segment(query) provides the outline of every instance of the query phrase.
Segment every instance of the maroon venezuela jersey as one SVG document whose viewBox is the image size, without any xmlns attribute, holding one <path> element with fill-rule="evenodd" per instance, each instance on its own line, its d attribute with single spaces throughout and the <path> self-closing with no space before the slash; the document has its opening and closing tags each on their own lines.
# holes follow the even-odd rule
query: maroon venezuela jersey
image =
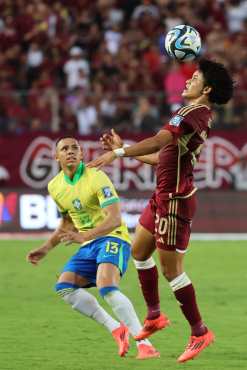
<svg viewBox="0 0 247 370">
<path fill-rule="evenodd" d="M 170 131 L 173 135 L 173 142 L 161 149 L 159 156 L 159 163 L 156 172 L 157 177 L 156 198 L 158 200 L 172 199 L 177 197 L 186 198 L 192 195 L 196 190 L 193 181 L 193 169 L 195 164 L 198 159 L 204 142 L 208 136 L 212 118 L 211 110 L 205 105 L 199 104 L 184 107 L 178 110 L 172 117 L 169 123 L 165 124 L 163 129 Z"/>
</svg>

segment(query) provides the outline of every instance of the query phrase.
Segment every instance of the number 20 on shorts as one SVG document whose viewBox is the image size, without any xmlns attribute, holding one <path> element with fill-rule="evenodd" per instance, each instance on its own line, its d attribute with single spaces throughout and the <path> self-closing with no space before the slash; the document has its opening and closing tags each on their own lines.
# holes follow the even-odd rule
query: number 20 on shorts
<svg viewBox="0 0 247 370">
<path fill-rule="evenodd" d="M 163 235 L 165 234 L 167 230 L 168 222 L 166 218 L 164 217 L 159 217 L 158 213 L 157 215 L 156 213 L 155 222 L 155 232 L 159 234 L 159 235 Z"/>
<path fill-rule="evenodd" d="M 106 252 L 108 253 L 117 254 L 119 250 L 119 244 L 117 242 L 109 241 L 108 241 L 106 245 Z"/>
</svg>

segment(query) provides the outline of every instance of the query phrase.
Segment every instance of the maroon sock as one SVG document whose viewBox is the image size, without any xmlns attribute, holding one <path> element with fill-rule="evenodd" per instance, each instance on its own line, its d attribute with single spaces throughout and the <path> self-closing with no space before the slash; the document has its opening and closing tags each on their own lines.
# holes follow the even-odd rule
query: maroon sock
<svg viewBox="0 0 247 370">
<path fill-rule="evenodd" d="M 153 268 L 145 269 L 137 269 L 139 279 L 142 291 L 147 307 L 148 311 L 146 319 L 150 319 L 151 320 L 157 318 L 160 314 L 160 304 L 158 286 L 158 271 L 156 266 L 151 267 Z"/>
<path fill-rule="evenodd" d="M 185 317 L 189 323 L 191 327 L 193 337 L 194 336 L 199 336 L 203 335 L 207 332 L 207 328 L 206 327 L 203 323 L 201 317 L 196 301 L 195 291 L 193 285 L 191 284 L 175 291 L 174 293 L 177 300 L 180 304 L 180 307 Z"/>
</svg>

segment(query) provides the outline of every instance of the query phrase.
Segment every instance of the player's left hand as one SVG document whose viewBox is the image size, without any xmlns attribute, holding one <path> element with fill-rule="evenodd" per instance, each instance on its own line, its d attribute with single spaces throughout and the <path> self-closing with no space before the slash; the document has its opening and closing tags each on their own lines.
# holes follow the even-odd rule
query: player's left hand
<svg viewBox="0 0 247 370">
<path fill-rule="evenodd" d="M 112 151 L 110 151 L 100 156 L 96 159 L 89 162 L 86 166 L 90 168 L 95 167 L 99 169 L 102 167 L 111 163 L 117 158 L 115 153 Z"/>
<path fill-rule="evenodd" d="M 83 238 L 83 233 L 76 232 L 72 231 L 69 231 L 65 230 L 64 232 L 62 231 L 59 236 L 60 236 L 60 241 L 64 243 L 65 245 L 69 245 L 73 243 L 75 243 L 82 244 L 85 240 L 84 236 Z"/>
<path fill-rule="evenodd" d="M 111 129 L 111 133 L 107 133 L 103 134 L 100 140 L 104 150 L 111 151 L 115 149 L 123 147 L 124 143 L 120 136 L 116 133 L 114 129 Z"/>
</svg>

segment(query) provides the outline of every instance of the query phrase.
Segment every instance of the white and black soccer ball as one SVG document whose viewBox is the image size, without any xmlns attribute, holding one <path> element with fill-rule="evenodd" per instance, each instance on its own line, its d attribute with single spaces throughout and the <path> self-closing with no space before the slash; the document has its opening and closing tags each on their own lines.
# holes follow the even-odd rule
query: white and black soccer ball
<svg viewBox="0 0 247 370">
<path fill-rule="evenodd" d="M 178 25 L 171 29 L 167 34 L 165 40 L 165 48 L 167 52 L 170 57 L 175 58 L 182 61 L 186 61 L 195 59 L 199 55 L 201 48 L 201 38 L 199 33 L 196 29 L 191 26 L 187 25 Z"/>
</svg>

